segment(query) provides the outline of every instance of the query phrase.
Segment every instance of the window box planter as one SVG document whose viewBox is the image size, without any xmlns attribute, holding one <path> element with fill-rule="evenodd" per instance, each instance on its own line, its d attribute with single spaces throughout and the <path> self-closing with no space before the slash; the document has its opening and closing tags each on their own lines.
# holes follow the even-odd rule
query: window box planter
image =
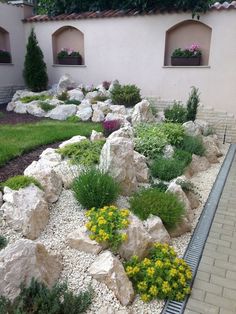
<svg viewBox="0 0 236 314">
<path fill-rule="evenodd" d="M 11 56 L 0 56 L 0 63 L 11 63 Z"/>
<path fill-rule="evenodd" d="M 171 57 L 171 65 L 174 66 L 200 66 L 201 60 L 201 56 L 193 56 L 191 57 Z"/>
<path fill-rule="evenodd" d="M 67 57 L 58 58 L 58 64 L 71 65 L 81 65 L 82 63 L 82 57 L 80 56 L 65 56 Z"/>
</svg>

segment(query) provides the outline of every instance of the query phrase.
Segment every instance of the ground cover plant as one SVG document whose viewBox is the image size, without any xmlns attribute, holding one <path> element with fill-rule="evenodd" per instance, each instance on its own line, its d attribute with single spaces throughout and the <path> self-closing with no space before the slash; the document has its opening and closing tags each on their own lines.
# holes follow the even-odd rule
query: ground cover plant
<svg viewBox="0 0 236 314">
<path fill-rule="evenodd" d="M 24 188 L 30 185 L 31 184 L 33 184 L 41 189 L 42 189 L 42 187 L 41 185 L 35 178 L 27 176 L 22 175 L 18 175 L 10 178 L 6 181 L 0 184 L 0 187 L 8 187 L 13 190 L 19 190 L 20 188 Z"/>
<path fill-rule="evenodd" d="M 29 103 L 36 100 L 40 101 L 44 101 L 50 99 L 52 99 L 52 96 L 47 95 L 43 94 L 41 95 L 35 95 L 29 96 L 25 96 L 21 98 L 20 99 L 21 102 L 24 103 Z"/>
<path fill-rule="evenodd" d="M 93 208 L 88 211 L 86 215 L 89 219 L 88 224 L 87 222 L 86 227 L 90 232 L 90 239 L 97 241 L 99 243 L 107 245 L 114 252 L 116 252 L 122 242 L 126 240 L 127 236 L 126 232 L 122 231 L 128 227 L 129 223 L 128 217 L 130 212 L 126 209 L 121 210 L 115 206 L 111 205 L 112 206 L 106 206 L 102 208 Z"/>
<path fill-rule="evenodd" d="M 0 297 L 0 313 L 3 314 L 60 314 L 76 314 L 85 313 L 91 304 L 93 294 L 91 289 L 84 292 L 80 292 L 78 295 L 74 295 L 71 291 L 69 291 L 66 284 L 58 284 L 54 286 L 50 289 L 43 283 L 38 282 L 35 280 L 33 278 L 29 287 L 21 286 L 21 290 L 19 296 L 15 300 L 11 301 L 4 297 Z"/>
<path fill-rule="evenodd" d="M 81 120 L 78 116 L 74 115 L 70 116 L 66 119 L 67 122 L 76 123 L 80 122 Z"/>
<path fill-rule="evenodd" d="M 0 166 L 2 166 L 7 162 L 15 157 L 19 156 L 26 152 L 28 152 L 40 146 L 57 142 L 71 138 L 72 136 L 79 135 L 89 137 L 93 129 L 101 132 L 103 127 L 99 124 L 88 122 L 73 123 L 66 121 L 49 121 L 43 120 L 39 122 L 32 124 L 18 124 L 13 127 L 10 125 L 0 125 L 0 132 L 1 136 L 0 141 Z"/>
<path fill-rule="evenodd" d="M 72 163 L 77 163 L 86 166 L 90 166 L 98 163 L 99 161 L 101 150 L 105 142 L 104 140 L 100 140 L 91 142 L 92 141 L 87 140 L 83 140 L 83 141 L 76 143 L 68 145 L 60 149 L 58 149 L 58 151 L 63 157 L 67 157 L 71 159 Z"/>
<path fill-rule="evenodd" d="M 132 107 L 141 101 L 140 89 L 134 85 L 125 85 L 115 84 L 111 92 L 111 98 L 113 103 L 119 105 L 123 105 L 127 107 Z"/>
<path fill-rule="evenodd" d="M 109 205 L 116 201 L 120 191 L 120 187 L 118 183 L 108 174 L 104 172 L 94 168 L 88 168 L 83 171 L 78 178 L 74 180 L 72 188 L 74 192 L 75 196 L 78 201 L 83 207 L 87 209 L 95 207 L 97 208 L 101 208 L 107 205 Z"/>
<path fill-rule="evenodd" d="M 78 100 L 73 99 L 69 100 L 68 99 L 64 101 L 64 104 L 70 104 L 79 105 L 82 103 Z"/>
<path fill-rule="evenodd" d="M 160 217 L 163 223 L 167 229 L 172 229 L 181 221 L 183 216 L 185 212 L 184 206 L 173 193 L 165 193 L 155 188 L 148 188 L 135 193 L 130 199 L 130 210 L 141 219 L 145 220 L 152 214 Z"/>
<path fill-rule="evenodd" d="M 47 112 L 54 109 L 55 107 L 56 106 L 52 105 L 49 103 L 45 101 L 40 101 L 39 104 L 40 108 L 43 110 Z"/>
<path fill-rule="evenodd" d="M 179 148 L 190 153 L 191 154 L 200 155 L 198 156 L 203 156 L 205 152 L 205 148 L 202 140 L 201 137 L 195 136 L 185 135 L 182 142 L 178 146 Z"/>
<path fill-rule="evenodd" d="M 125 263 L 125 271 L 132 282 L 137 293 L 139 293 L 143 301 L 147 302 L 153 299 L 161 299 L 165 300 L 167 299 L 179 301 L 183 300 L 190 292 L 190 281 L 192 278 L 192 273 L 190 268 L 186 262 L 182 259 L 178 258 L 173 248 L 166 244 L 155 243 L 148 256 L 142 260 L 139 260 L 137 256 L 132 257 L 131 260 Z"/>
</svg>

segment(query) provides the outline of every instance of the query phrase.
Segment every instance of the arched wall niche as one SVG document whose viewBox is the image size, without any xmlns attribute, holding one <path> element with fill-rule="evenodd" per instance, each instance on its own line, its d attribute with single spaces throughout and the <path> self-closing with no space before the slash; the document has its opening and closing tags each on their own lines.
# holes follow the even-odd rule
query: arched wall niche
<svg viewBox="0 0 236 314">
<path fill-rule="evenodd" d="M 60 28 L 55 32 L 53 33 L 52 38 L 53 59 L 55 64 L 58 63 L 57 60 L 57 53 L 63 48 L 69 48 L 79 52 L 82 56 L 82 64 L 84 64 L 85 57 L 84 50 L 84 35 L 81 31 L 74 27 L 70 26 L 65 26 Z"/>
<path fill-rule="evenodd" d="M 0 26 L 0 50 L 5 50 L 10 52 L 10 41 L 9 34 L 5 29 Z"/>
<path fill-rule="evenodd" d="M 167 66 L 171 65 L 171 55 L 173 51 L 177 48 L 184 49 L 188 47 L 193 43 L 199 44 L 202 52 L 201 65 L 208 65 L 209 61 L 210 49 L 212 29 L 207 25 L 201 22 L 192 20 L 187 20 L 177 24 L 169 29 L 166 33 L 165 54 L 164 65 Z"/>
</svg>

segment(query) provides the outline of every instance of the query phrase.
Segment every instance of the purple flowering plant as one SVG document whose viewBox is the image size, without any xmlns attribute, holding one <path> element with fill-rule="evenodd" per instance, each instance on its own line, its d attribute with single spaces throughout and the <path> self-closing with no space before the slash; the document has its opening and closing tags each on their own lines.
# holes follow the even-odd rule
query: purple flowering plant
<svg viewBox="0 0 236 314">
<path fill-rule="evenodd" d="M 105 136 L 109 136 L 112 133 L 120 128 L 121 124 L 119 120 L 108 120 L 103 122 L 103 128 Z"/>
</svg>

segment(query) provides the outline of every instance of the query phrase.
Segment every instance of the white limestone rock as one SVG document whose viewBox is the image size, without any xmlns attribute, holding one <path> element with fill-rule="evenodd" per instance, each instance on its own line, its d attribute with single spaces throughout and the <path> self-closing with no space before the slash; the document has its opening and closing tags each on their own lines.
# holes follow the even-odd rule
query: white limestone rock
<svg viewBox="0 0 236 314">
<path fill-rule="evenodd" d="M 94 130 L 93 129 L 90 137 L 90 139 L 93 143 L 93 141 L 101 140 L 105 140 L 105 138 L 102 132 L 98 132 Z"/>
<path fill-rule="evenodd" d="M 171 237 L 178 237 L 188 232 L 191 232 L 192 228 L 192 226 L 190 222 L 186 216 L 185 218 L 183 218 L 181 222 L 177 224 L 177 226 L 173 229 L 170 230 L 169 233 Z"/>
<path fill-rule="evenodd" d="M 152 238 L 144 227 L 142 222 L 134 215 L 130 214 L 128 218 L 130 223 L 126 231 L 128 237 L 127 240 L 122 243 L 118 251 L 120 256 L 128 261 L 132 256 L 136 255 L 141 259 L 147 255 L 150 247 L 151 247 L 152 243 Z"/>
<path fill-rule="evenodd" d="M 126 107 L 122 105 L 110 105 L 109 107 L 112 113 L 114 113 L 122 115 L 126 115 L 127 111 L 126 113 Z"/>
<path fill-rule="evenodd" d="M 116 131 L 114 131 L 114 132 L 110 134 L 108 138 L 110 139 L 114 139 L 120 137 L 129 139 L 133 140 L 134 136 L 134 132 L 132 127 L 129 125 L 125 125 L 127 126 L 122 127 Z"/>
<path fill-rule="evenodd" d="M 59 148 L 62 148 L 68 145 L 78 143 L 82 141 L 88 139 L 84 136 L 76 135 L 78 136 L 75 136 L 68 140 L 63 142 L 59 145 Z"/>
<path fill-rule="evenodd" d="M 33 101 L 27 104 L 26 105 L 26 109 L 29 114 L 39 117 L 44 117 L 46 114 L 44 110 L 39 106 L 38 101 Z"/>
<path fill-rule="evenodd" d="M 131 124 L 130 123 L 126 118 L 126 116 L 120 114 L 114 113 L 108 113 L 105 118 L 105 121 L 115 120 L 119 120 L 122 126 L 126 126 Z"/>
<path fill-rule="evenodd" d="M 218 157 L 220 157 L 223 155 L 218 146 L 218 141 L 212 136 L 207 136 L 202 138 L 204 147 L 205 147 L 205 155 L 209 162 L 212 163 L 218 163 Z"/>
<path fill-rule="evenodd" d="M 44 197 L 44 192 L 34 185 L 32 183 L 30 186 L 16 190 L 12 190 L 6 186 L 4 189 L 4 194 L 3 198 L 5 202 L 4 203 L 1 209 L 3 212 L 4 219 L 11 225 L 14 230 L 20 230 L 26 238 L 32 239 L 36 239 L 47 224 L 49 218 L 49 214 L 48 205 Z"/>
<path fill-rule="evenodd" d="M 161 219 L 157 216 L 151 215 L 145 222 L 144 220 L 144 225 L 152 239 L 153 244 L 154 243 L 156 242 L 165 243 L 169 243 L 170 241 L 170 236 L 163 224 Z"/>
<path fill-rule="evenodd" d="M 76 115 L 77 116 L 83 121 L 87 121 L 91 118 L 93 113 L 91 105 L 88 101 L 83 101 L 78 107 L 78 109 Z"/>
<path fill-rule="evenodd" d="M 122 189 L 123 195 L 129 195 L 137 189 L 137 184 L 136 173 L 134 163 L 134 146 L 133 141 L 127 138 L 118 137 L 116 138 L 108 138 L 101 151 L 100 160 L 100 164 L 99 166 L 101 170 L 107 171 L 113 176 L 116 181 L 120 183 Z"/>
<path fill-rule="evenodd" d="M 142 101 L 135 105 L 134 108 L 132 115 L 132 124 L 134 124 L 146 122 L 153 122 L 155 121 L 155 117 L 153 116 L 150 103 L 146 100 L 142 100 Z"/>
<path fill-rule="evenodd" d="M 173 157 L 174 153 L 174 149 L 172 145 L 166 145 L 163 150 L 163 152 L 164 158 L 169 159 Z"/>
<path fill-rule="evenodd" d="M 29 286 L 32 279 L 33 278 L 44 283 L 50 287 L 55 283 L 59 276 L 61 270 L 61 266 L 56 257 L 48 253 L 44 245 L 25 239 L 21 239 L 9 245 L 0 252 L 0 295 L 4 296 L 12 300 L 20 294 L 20 285 L 23 284 Z"/>
<path fill-rule="evenodd" d="M 208 160 L 205 156 L 198 156 L 194 154 L 192 156 L 192 160 L 188 168 L 188 172 L 189 171 L 191 175 L 196 174 L 199 172 L 207 170 L 210 166 L 210 164 Z"/>
<path fill-rule="evenodd" d="M 67 189 L 71 188 L 71 186 L 75 178 L 78 177 L 83 169 L 81 166 L 74 164 L 71 163 L 70 160 L 65 160 L 54 166 L 53 169 L 61 180 L 64 188 Z"/>
<path fill-rule="evenodd" d="M 17 101 L 15 102 L 15 106 L 14 110 L 16 113 L 23 114 L 27 113 L 27 106 L 28 104 L 20 102 L 22 101 Z"/>
<path fill-rule="evenodd" d="M 52 148 L 49 148 L 45 149 L 42 153 L 41 152 L 40 159 L 44 159 L 48 161 L 54 165 L 56 165 L 62 161 L 62 158 L 60 154 L 55 151 L 57 150 Z"/>
<path fill-rule="evenodd" d="M 75 230 L 75 231 L 70 233 L 67 237 L 67 242 L 70 247 L 87 253 L 93 254 L 97 254 L 102 251 L 102 246 L 100 245 L 95 241 L 90 239 L 89 237 L 89 233 L 86 228 L 87 227 L 80 227 Z"/>
<path fill-rule="evenodd" d="M 104 115 L 109 114 L 107 113 L 111 112 L 109 104 L 105 103 L 107 102 L 102 102 L 100 101 L 95 104 L 92 104 L 92 108 L 94 111 L 97 110 L 102 111 Z"/>
<path fill-rule="evenodd" d="M 147 160 L 145 156 L 135 151 L 134 152 L 134 163 L 136 174 L 136 178 L 139 183 L 148 183 L 149 181 L 149 169 L 146 162 Z"/>
<path fill-rule="evenodd" d="M 199 127 L 203 136 L 207 136 L 209 133 L 210 131 L 211 133 L 211 128 L 208 122 L 204 120 L 198 119 L 197 118 L 194 122 L 196 126 L 197 125 Z"/>
<path fill-rule="evenodd" d="M 82 91 L 79 89 L 73 89 L 68 91 L 68 95 L 70 100 L 76 100 L 82 102 L 83 98 L 84 100 L 84 95 Z"/>
<path fill-rule="evenodd" d="M 185 133 L 188 135 L 192 136 L 196 136 L 201 135 L 201 128 L 196 124 L 192 121 L 188 121 L 184 123 L 183 126 L 185 130 Z"/>
<path fill-rule="evenodd" d="M 100 122 L 104 121 L 105 117 L 104 113 L 100 110 L 95 110 L 93 111 L 92 120 L 94 122 Z"/>
<path fill-rule="evenodd" d="M 179 200 L 183 203 L 186 211 L 186 214 L 190 209 L 191 211 L 191 205 L 186 195 L 182 189 L 180 185 L 176 184 L 175 182 L 171 182 L 169 185 L 167 190 L 166 191 L 167 194 L 168 192 L 176 195 Z"/>
<path fill-rule="evenodd" d="M 97 91 L 91 91 L 87 93 L 85 97 L 85 99 L 91 100 L 92 99 L 96 97 L 101 95 L 101 92 Z"/>
<path fill-rule="evenodd" d="M 69 74 L 66 74 L 61 77 L 57 86 L 57 91 L 59 94 L 63 92 L 63 91 L 67 91 L 68 88 L 74 88 L 76 87 L 76 83 L 75 82 Z"/>
<path fill-rule="evenodd" d="M 72 104 L 70 105 L 60 105 L 48 112 L 49 113 L 45 116 L 55 120 L 65 120 L 69 117 L 75 114 L 77 110 L 77 106 Z"/>
<path fill-rule="evenodd" d="M 6 109 L 8 111 L 14 111 L 15 107 L 16 107 L 16 103 L 13 101 L 12 101 L 8 103 Z"/>
<path fill-rule="evenodd" d="M 106 284 L 108 288 L 112 290 L 117 298 L 121 303 L 121 304 L 125 306 L 132 302 L 134 298 L 134 291 L 131 283 L 128 278 L 126 274 L 123 265 L 111 252 L 107 251 L 98 256 L 88 270 L 90 275 L 97 280 Z"/>
</svg>

